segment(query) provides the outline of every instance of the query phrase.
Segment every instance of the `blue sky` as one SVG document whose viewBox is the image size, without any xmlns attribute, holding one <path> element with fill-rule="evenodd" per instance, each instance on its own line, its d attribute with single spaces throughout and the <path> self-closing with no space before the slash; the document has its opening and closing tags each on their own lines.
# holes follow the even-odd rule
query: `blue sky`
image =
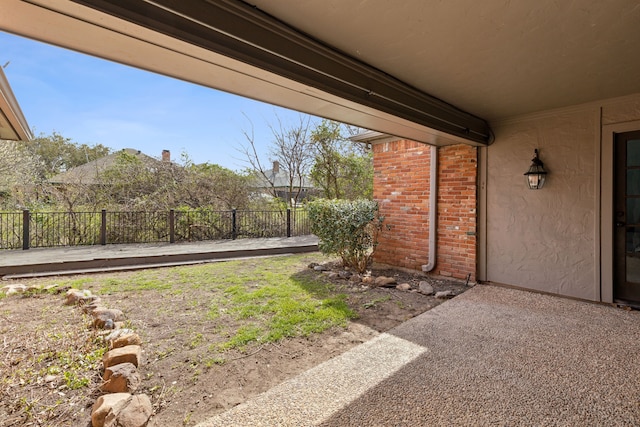
<svg viewBox="0 0 640 427">
<path fill-rule="evenodd" d="M 113 149 L 132 148 L 138 149 L 149 155 L 159 157 L 163 149 L 171 150 L 173 160 L 178 160 L 181 152 L 186 151 L 194 161 L 215 163 L 234 170 L 244 169 L 247 165 L 237 148 L 247 143 L 242 130 L 250 131 L 252 124 L 255 138 L 262 159 L 268 160 L 267 148 L 273 137 L 268 124 L 276 125 L 279 117 L 285 126 L 299 122 L 300 113 L 140 70 L 9 34 L 0 31 L 0 67 L 9 61 L 4 71 L 27 120 L 34 133 L 48 135 L 55 131 L 75 142 L 91 145 L 100 143 Z"/>
</svg>

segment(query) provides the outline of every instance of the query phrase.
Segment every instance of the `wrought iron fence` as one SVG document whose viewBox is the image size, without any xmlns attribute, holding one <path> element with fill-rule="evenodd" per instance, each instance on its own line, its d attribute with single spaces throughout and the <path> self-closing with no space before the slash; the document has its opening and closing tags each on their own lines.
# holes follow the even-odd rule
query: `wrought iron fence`
<svg viewBox="0 0 640 427">
<path fill-rule="evenodd" d="M 30 212 L 28 215 L 28 221 L 23 221 L 23 226 L 27 224 L 27 234 L 23 234 L 23 240 L 27 235 L 29 247 L 75 246 L 82 245 L 91 245 L 98 244 L 100 240 L 100 213 L 92 212 Z"/>
<path fill-rule="evenodd" d="M 233 211 L 213 211 L 202 209 L 197 210 L 181 211 L 175 211 L 174 226 L 174 235 L 175 241 L 192 241 L 233 239 Z"/>
<path fill-rule="evenodd" d="M 105 212 L 105 240 L 103 244 L 110 243 L 120 244 L 129 243 L 156 243 L 169 241 L 169 212 Z"/>
<path fill-rule="evenodd" d="M 22 212 L 9 212 L 0 214 L 0 249 L 14 249 L 22 247 L 23 231 L 23 218 L 24 216 Z"/>
<path fill-rule="evenodd" d="M 107 244 L 176 242 L 252 238 L 283 237 L 299 236 L 311 234 L 307 212 L 303 210 L 267 211 L 213 211 L 205 209 L 195 210 L 171 210 L 167 212 L 109 212 L 105 210 L 98 212 L 31 212 L 27 210 L 20 212 L 0 212 L 0 249 L 26 249 L 38 247 L 70 246 Z"/>
</svg>

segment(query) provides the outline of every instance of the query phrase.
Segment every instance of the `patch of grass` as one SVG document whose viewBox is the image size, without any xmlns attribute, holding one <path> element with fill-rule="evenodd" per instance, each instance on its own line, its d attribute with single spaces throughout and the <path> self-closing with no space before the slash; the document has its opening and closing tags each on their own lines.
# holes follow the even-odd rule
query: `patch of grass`
<svg viewBox="0 0 640 427">
<path fill-rule="evenodd" d="M 226 359 L 222 357 L 208 357 L 203 360 L 203 364 L 205 368 L 209 369 L 216 365 L 222 365 L 226 363 Z"/>
<path fill-rule="evenodd" d="M 192 338 L 189 344 L 189 346 L 191 349 L 195 349 L 196 348 L 201 344 L 202 344 L 204 338 L 202 333 L 196 333 Z"/>
<path fill-rule="evenodd" d="M 388 296 L 383 297 L 377 298 L 363 304 L 363 307 L 366 309 L 373 308 L 378 304 L 388 301 L 392 297 Z"/>
<path fill-rule="evenodd" d="M 72 371 L 65 371 L 63 375 L 65 382 L 66 386 L 71 390 L 75 390 L 84 387 L 88 386 L 90 382 L 89 378 L 79 376 L 76 372 Z"/>
<path fill-rule="evenodd" d="M 93 284 L 94 282 L 93 278 L 89 277 L 80 277 L 82 278 L 77 278 L 66 281 L 66 283 L 64 284 L 71 286 L 72 288 L 81 289 L 85 287 L 87 286 L 85 285 Z"/>
<path fill-rule="evenodd" d="M 226 287 L 225 288 L 223 292 L 228 295 L 235 296 L 243 295 L 246 293 L 245 288 L 241 285 L 237 284 L 239 285 L 233 285 Z"/>
<path fill-rule="evenodd" d="M 223 262 L 190 266 L 186 267 L 178 267 L 172 268 L 170 272 L 178 283 L 185 284 L 194 289 L 220 289 L 234 283 L 242 283 L 246 278 L 242 272 L 239 273 L 238 267 L 243 261 L 230 261 Z M 233 280 L 229 279 L 236 278 Z"/>
<path fill-rule="evenodd" d="M 227 341 L 218 345 L 218 349 L 224 351 L 234 349 L 244 350 L 247 344 L 258 340 L 263 333 L 263 329 L 253 324 L 251 324 L 240 327 L 236 333 L 233 337 Z"/>
<path fill-rule="evenodd" d="M 206 320 L 211 321 L 218 319 L 220 316 L 220 309 L 217 303 L 215 302 L 211 302 L 205 315 Z"/>
<path fill-rule="evenodd" d="M 172 354 L 175 350 L 175 348 L 174 347 L 170 347 L 164 350 L 156 352 L 156 358 L 159 360 L 163 359 L 167 357 Z"/>
<path fill-rule="evenodd" d="M 278 316 L 274 316 L 269 323 L 270 331 L 266 341 L 276 341 L 285 337 L 302 336 L 307 336 L 313 333 L 318 333 L 335 326 L 345 326 L 348 319 L 355 317 L 355 313 L 351 311 L 346 303 L 346 296 L 339 295 L 334 298 L 317 301 L 312 300 L 295 302 L 287 301 L 283 302 L 278 309 Z"/>
<path fill-rule="evenodd" d="M 153 290 L 158 291 L 168 290 L 172 289 L 173 285 L 171 281 L 167 281 L 166 278 L 160 277 L 158 271 L 148 270 L 144 270 L 126 279 L 110 279 L 108 280 L 100 286 L 100 293 L 133 292 Z"/>
<path fill-rule="evenodd" d="M 186 413 L 184 418 L 183 421 L 183 425 L 186 426 L 190 424 L 191 422 L 191 418 L 193 414 L 192 412 L 188 412 L 190 413 Z"/>
<path fill-rule="evenodd" d="M 402 301 L 398 300 L 394 301 L 394 303 L 399 307 L 397 308 L 404 309 L 406 308 L 406 306 Z"/>
<path fill-rule="evenodd" d="M 79 311 L 64 307 L 58 303 L 29 313 L 33 319 L 25 319 L 21 325 L 14 325 L 4 337 L 6 346 L 12 349 L 5 356 L 4 368 L 0 370 L 0 395 L 2 395 L 2 409 L 11 408 L 12 412 L 16 411 L 22 413 L 34 425 L 61 425 L 75 416 L 83 407 L 81 403 L 92 388 L 97 386 L 97 375 L 102 357 L 106 349 L 103 342 L 97 338 L 94 332 L 86 329 L 83 325 L 84 318 Z M 22 334 L 21 328 L 29 328 L 29 335 Z M 44 380 L 48 376 L 53 378 L 49 380 Z M 59 397 L 64 396 L 64 403 Z"/>
<path fill-rule="evenodd" d="M 332 327 L 346 325 L 347 320 L 356 317 L 355 313 L 348 307 L 345 294 L 335 294 L 333 287 L 311 276 L 300 275 L 295 269 L 299 269 L 299 261 L 292 257 L 274 259 L 266 268 L 252 270 L 251 281 L 241 284 L 232 284 L 223 290 L 223 299 L 216 304 L 219 315 L 222 308 L 237 321 L 242 322 L 249 321 L 259 327 L 238 330 L 237 334 L 228 341 L 218 346 L 222 350 L 242 347 L 251 341 L 262 342 L 274 342 L 287 337 L 304 336 L 321 332 Z"/>
<path fill-rule="evenodd" d="M 33 418 L 34 414 L 33 413 L 36 406 L 37 402 L 35 399 L 29 400 L 25 397 L 21 397 L 16 404 L 16 408 L 20 410 L 26 414 L 28 418 Z"/>
</svg>

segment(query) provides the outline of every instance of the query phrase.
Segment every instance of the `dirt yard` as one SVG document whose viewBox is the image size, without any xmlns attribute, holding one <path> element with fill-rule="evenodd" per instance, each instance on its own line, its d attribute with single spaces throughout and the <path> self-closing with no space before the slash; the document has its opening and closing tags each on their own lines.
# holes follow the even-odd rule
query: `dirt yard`
<svg viewBox="0 0 640 427">
<path fill-rule="evenodd" d="M 211 264 L 202 280 L 190 278 L 187 285 L 180 281 L 187 266 L 153 270 L 153 279 L 141 279 L 141 271 L 0 282 L 0 286 L 13 283 L 49 285 L 55 283 L 59 285 L 56 291 L 9 296 L 0 299 L 0 426 L 90 426 L 91 406 L 100 393 L 97 388 L 101 382 L 100 362 L 104 349 L 100 345 L 100 334 L 88 327 L 90 320 L 76 307 L 63 305 L 65 290 L 70 287 L 90 290 L 101 297 L 104 304 L 122 310 L 127 318 L 126 326 L 132 328 L 142 337 L 144 361 L 139 368 L 143 381 L 138 393 L 146 393 L 151 399 L 154 411 L 149 426 L 190 426 L 237 405 L 277 384 L 343 352 L 445 301 L 418 292 L 419 282 L 428 281 L 436 291 L 451 290 L 454 296 L 466 290 L 465 283 L 394 270 L 373 270 L 371 275 L 393 277 L 398 284 L 408 283 L 410 290 L 399 290 L 393 285 L 377 287 L 347 278 L 342 268 L 318 254 L 307 254 L 295 256 L 257 259 Z M 237 277 L 247 271 L 278 269 L 280 262 L 299 283 L 322 283 L 332 294 L 341 295 L 353 314 L 343 326 L 333 326 L 325 331 L 271 341 L 249 340 L 242 345 L 222 347 L 220 343 L 231 338 L 240 326 L 220 308 L 215 316 L 211 315 L 213 295 L 221 289 L 207 286 L 207 278 Z M 261 284 L 244 275 L 242 286 L 254 289 Z M 332 267 L 327 271 L 319 271 L 308 266 L 313 262 Z M 138 284 L 135 288 L 123 286 L 135 276 Z"/>
</svg>

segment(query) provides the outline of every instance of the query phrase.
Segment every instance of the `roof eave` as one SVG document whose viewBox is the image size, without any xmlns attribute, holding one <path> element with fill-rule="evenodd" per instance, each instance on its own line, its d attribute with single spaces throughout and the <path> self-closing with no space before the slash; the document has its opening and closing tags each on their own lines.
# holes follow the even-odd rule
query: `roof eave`
<svg viewBox="0 0 640 427">
<path fill-rule="evenodd" d="M 0 112 L 7 122 L 9 128 L 0 127 L 0 138 L 10 140 L 20 140 L 27 141 L 33 139 L 33 135 L 3 70 L 0 66 Z"/>
</svg>

